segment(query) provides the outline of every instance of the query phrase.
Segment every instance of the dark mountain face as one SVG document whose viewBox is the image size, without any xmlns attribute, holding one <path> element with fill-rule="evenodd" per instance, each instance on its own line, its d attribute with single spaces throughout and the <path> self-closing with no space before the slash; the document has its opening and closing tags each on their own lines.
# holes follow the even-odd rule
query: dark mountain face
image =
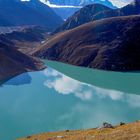
<svg viewBox="0 0 140 140">
<path fill-rule="evenodd" d="M 39 61 L 39 60 L 26 55 L 18 51 L 13 47 L 9 45 L 9 46 L 1 42 L 0 43 L 0 59 L 1 57 L 0 66 L 0 84 L 12 77 L 22 73 L 24 72 L 31 71 L 40 70 L 44 68 L 44 67 L 41 61 Z"/>
<path fill-rule="evenodd" d="M 12 43 L 12 47 L 14 47 L 21 51 L 22 52 L 26 53 L 27 54 L 28 54 L 38 46 L 42 44 L 42 42 L 44 42 L 49 35 L 46 29 L 46 28 L 41 27 L 37 26 L 26 26 L 18 27 L 14 26 L 16 27 L 0 27 L 1 34 L 0 35 L 0 41 L 7 44 L 7 45 L 11 45 Z"/>
<path fill-rule="evenodd" d="M 133 0 L 135 1 L 130 4 L 126 6 L 121 9 L 120 8 L 120 12 L 124 15 L 133 15 L 140 14 L 140 0 Z"/>
<path fill-rule="evenodd" d="M 95 15 L 101 11 L 111 10 L 110 8 L 100 4 L 92 4 L 94 5 L 90 5 L 86 6 L 74 14 L 72 17 L 68 18 L 66 22 L 61 26 L 57 29 L 56 29 L 54 33 L 56 33 L 62 31 L 71 29 L 81 25 L 88 22 L 92 21 L 94 15 Z"/>
<path fill-rule="evenodd" d="M 110 9 L 105 8 L 100 5 L 94 6 L 95 5 L 87 6 L 85 7 L 76 13 L 72 16 L 53 33 L 55 33 L 71 29 L 83 24 L 91 21 L 98 20 L 105 18 L 120 16 L 122 16 L 135 15 L 140 14 L 140 2 L 139 0 L 135 0 L 134 2 L 122 8 L 118 9 Z M 91 9 L 93 11 L 95 8 L 99 10 L 96 12 L 94 12 L 90 13 Z"/>
<path fill-rule="evenodd" d="M 96 68 L 100 69 L 118 71 L 125 71 L 140 70 L 140 16 L 127 16 L 125 17 L 117 17 L 100 20 L 93 22 L 88 23 L 73 29 L 58 34 L 51 38 L 45 45 L 41 46 L 39 50 L 33 54 L 42 58 L 47 58 L 47 59 L 59 61 L 71 64 L 80 66 Z"/>
<path fill-rule="evenodd" d="M 68 17 L 69 17 L 75 13 L 77 11 L 81 9 L 81 7 L 91 4 L 96 4 L 94 3 L 102 4 L 106 6 L 115 9 L 113 8 L 118 8 L 114 6 L 113 5 L 110 1 L 106 0 L 102 1 L 103 0 L 49 0 L 50 3 L 55 5 L 68 6 L 74 6 L 70 8 L 71 7 L 61 8 L 63 7 L 59 8 L 53 8 L 54 11 L 60 16 L 64 19 L 68 19 Z"/>
<path fill-rule="evenodd" d="M 104 5 L 113 9 L 114 9 L 118 8 L 112 4 L 109 0 L 103 0 L 105 1 L 99 0 L 88 0 L 86 1 L 87 0 L 83 1 L 82 5 L 86 6 L 84 5 L 95 4 L 100 4 Z"/>
<path fill-rule="evenodd" d="M 112 10 L 106 11 L 102 11 L 95 15 L 94 14 L 93 20 L 98 20 L 104 18 L 114 17 L 119 16 L 123 16 L 136 15 L 140 14 L 140 1 L 139 0 L 135 0 L 135 1 L 124 7 L 119 9 Z"/>
<path fill-rule="evenodd" d="M 46 5 L 42 3 L 38 0 L 32 0 L 28 2 L 27 1 L 23 2 L 22 2 L 19 0 L 0 0 L 0 26 L 11 26 L 28 25 L 34 25 L 45 26 L 49 28 L 51 30 L 55 28 L 61 24 L 62 24 L 63 21 L 62 20 L 59 16 L 57 16 L 53 10 Z"/>
</svg>

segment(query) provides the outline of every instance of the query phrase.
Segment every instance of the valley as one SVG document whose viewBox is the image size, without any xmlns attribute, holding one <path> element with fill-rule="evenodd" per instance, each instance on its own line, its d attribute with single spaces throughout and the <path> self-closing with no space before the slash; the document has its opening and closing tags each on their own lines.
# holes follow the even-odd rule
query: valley
<svg viewBox="0 0 140 140">
<path fill-rule="evenodd" d="M 136 120 L 140 120 L 140 88 L 139 84 L 140 78 L 140 0 L 134 0 L 123 1 L 119 0 L 47 0 L 0 0 L 0 113 L 0 140 L 93 140 L 122 140 L 127 139 L 136 140 L 140 139 L 140 123 Z"/>
<path fill-rule="evenodd" d="M 140 22 L 140 16 L 127 16 L 125 17 L 117 17 L 100 20 L 93 22 L 88 23 L 68 31 L 56 34 L 51 38 L 36 51 L 34 55 L 44 59 L 45 58 L 52 60 L 58 61 L 75 65 L 99 69 L 117 71 L 140 71 L 140 65 L 139 61 L 140 53 L 139 44 L 140 39 L 136 36 L 140 36 L 139 32 Z M 133 22 L 133 27 L 132 25 Z"/>
</svg>

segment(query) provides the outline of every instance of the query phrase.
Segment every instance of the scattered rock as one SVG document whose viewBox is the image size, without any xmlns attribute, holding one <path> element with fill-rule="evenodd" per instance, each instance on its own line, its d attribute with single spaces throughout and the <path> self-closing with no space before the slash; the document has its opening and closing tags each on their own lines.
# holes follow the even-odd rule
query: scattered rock
<svg viewBox="0 0 140 140">
<path fill-rule="evenodd" d="M 57 136 L 57 138 L 64 138 L 64 136 Z"/>
<path fill-rule="evenodd" d="M 114 126 L 113 125 L 106 122 L 104 122 L 103 125 L 102 129 L 103 128 L 114 128 Z"/>
<path fill-rule="evenodd" d="M 28 139 L 32 137 L 30 136 L 25 137 Z"/>
<path fill-rule="evenodd" d="M 125 123 L 121 122 L 120 121 L 120 126 L 125 125 Z"/>
<path fill-rule="evenodd" d="M 39 140 L 39 138 L 34 138 L 34 140 Z"/>
</svg>

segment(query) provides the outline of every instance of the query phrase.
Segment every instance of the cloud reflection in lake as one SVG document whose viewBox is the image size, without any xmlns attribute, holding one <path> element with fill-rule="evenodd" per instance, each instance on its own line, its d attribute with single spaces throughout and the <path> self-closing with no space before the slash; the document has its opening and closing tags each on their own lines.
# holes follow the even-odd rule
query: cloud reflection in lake
<svg viewBox="0 0 140 140">
<path fill-rule="evenodd" d="M 133 106 L 139 106 L 140 108 L 140 96 L 136 95 L 128 94 L 120 91 L 114 90 L 105 89 L 88 84 L 84 83 L 81 82 L 73 79 L 53 69 L 49 68 L 49 69 L 44 70 L 44 74 L 47 76 L 47 80 L 43 84 L 49 88 L 54 89 L 57 93 L 65 95 L 73 94 L 74 96 L 86 101 L 93 100 L 97 98 L 101 99 L 106 98 L 110 98 L 110 99 L 115 101 L 116 100 L 129 103 L 130 104 Z"/>
<path fill-rule="evenodd" d="M 133 94 L 128 94 L 124 92 L 115 90 L 105 89 L 95 86 L 76 80 L 73 80 L 76 78 L 69 78 L 72 76 L 65 76 L 65 74 L 59 72 L 54 69 L 47 67 L 48 68 L 40 72 L 29 72 L 27 77 L 26 73 L 12 79 L 13 82 L 10 84 L 4 84 L 0 89 L 0 109 L 1 113 L 0 118 L 0 123 L 1 139 L 6 140 L 14 140 L 20 137 L 50 131 L 57 131 L 69 129 L 79 129 L 92 128 L 96 127 L 100 125 L 105 121 L 109 122 L 113 124 L 117 124 L 121 121 L 126 122 L 131 122 L 136 120 L 140 118 L 140 96 Z M 66 71 L 69 70 L 69 74 L 73 69 L 73 67 L 69 67 Z M 81 70 L 74 70 L 78 73 L 82 73 L 83 69 L 82 67 Z M 88 74 L 94 76 L 91 72 L 87 71 Z M 82 74 L 81 74 L 81 76 L 87 76 Z M 16 84 L 19 82 L 18 87 Z M 20 78 L 22 80 L 20 83 Z"/>
</svg>

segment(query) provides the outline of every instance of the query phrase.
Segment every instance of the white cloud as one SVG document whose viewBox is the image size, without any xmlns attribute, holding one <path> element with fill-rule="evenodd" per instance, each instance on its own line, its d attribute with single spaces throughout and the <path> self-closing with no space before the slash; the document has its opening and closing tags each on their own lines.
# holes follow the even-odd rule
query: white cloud
<svg viewBox="0 0 140 140">
<path fill-rule="evenodd" d="M 81 88 L 81 87 L 79 83 L 65 76 L 63 76 L 54 80 L 50 81 L 47 80 L 45 84 L 45 85 L 49 85 L 49 87 L 51 87 L 55 89 L 58 93 L 66 94 L 66 95 L 71 93 L 75 91 L 78 91 L 76 90 Z"/>
<path fill-rule="evenodd" d="M 118 7 L 122 7 L 132 2 L 134 0 L 108 0 L 113 3 L 113 5 L 117 6 Z"/>
<path fill-rule="evenodd" d="M 100 88 L 84 83 L 80 82 L 62 74 L 62 73 L 56 71 L 50 68 L 44 71 L 44 73 L 48 78 L 49 79 L 45 81 L 44 85 L 50 88 L 52 88 L 54 89 L 60 94 L 66 95 L 73 94 L 77 97 L 83 100 L 88 100 L 92 99 L 93 94 L 97 95 L 99 98 L 103 98 L 108 97 L 112 99 L 113 100 L 118 100 L 122 99 L 124 94 L 122 92 L 111 90 L 104 89 Z"/>
<path fill-rule="evenodd" d="M 43 84 L 50 88 L 53 88 L 60 94 L 66 95 L 73 94 L 77 97 L 81 99 L 82 100 L 90 100 L 92 97 L 92 92 L 90 91 L 86 91 L 82 90 L 82 86 L 77 82 L 67 77 L 63 76 L 62 77 L 55 80 L 48 80 Z"/>
<path fill-rule="evenodd" d="M 58 5 L 52 4 L 48 1 L 44 0 L 39 0 L 43 3 L 46 4 L 50 7 L 55 8 L 83 8 L 81 6 L 77 6 L 67 5 Z"/>
<path fill-rule="evenodd" d="M 50 80 L 50 79 L 45 81 L 44 85 L 50 88 L 53 88 L 54 89 L 60 94 L 66 95 L 73 94 L 77 97 L 81 99 L 82 100 L 90 100 L 92 97 L 92 91 L 88 90 L 83 90 L 83 86 L 81 82 L 78 81 L 68 77 L 69 76 L 66 76 L 54 70 L 48 71 L 50 70 L 46 70 L 45 69 L 44 74 L 49 77 L 51 76 L 55 79 Z M 50 74 L 51 73 L 53 74 Z"/>
<path fill-rule="evenodd" d="M 113 100 L 119 100 L 123 99 L 123 97 L 125 93 L 113 90 L 109 90 L 96 87 L 94 87 L 95 89 L 95 93 L 102 98 L 107 97 L 107 96 L 111 98 Z"/>
<path fill-rule="evenodd" d="M 128 95 L 125 97 L 125 101 L 129 103 L 129 105 L 131 105 L 133 107 L 140 107 L 140 96 L 139 95 L 135 95 L 132 94 Z"/>
<path fill-rule="evenodd" d="M 57 71 L 53 70 L 50 68 L 49 68 L 45 70 L 44 73 L 44 74 L 48 76 L 48 77 L 53 76 L 55 77 L 59 75 L 59 73 Z"/>
<path fill-rule="evenodd" d="M 63 73 L 57 72 L 57 71 L 50 68 L 49 68 L 45 70 L 44 69 L 44 73 L 47 77 L 47 79 L 44 83 L 44 85 L 55 90 L 58 93 L 63 95 L 67 95 L 72 94 L 76 97 L 81 98 L 79 99 L 87 101 L 91 100 L 91 101 L 95 99 L 92 97 L 98 98 L 98 100 L 106 98 L 110 98 L 111 100 L 124 102 L 129 104 L 130 106 L 135 107 L 140 107 L 140 96 L 132 94 L 128 94 L 120 91 L 113 90 L 100 88 L 95 86 L 80 82 L 62 74 Z"/>
</svg>

